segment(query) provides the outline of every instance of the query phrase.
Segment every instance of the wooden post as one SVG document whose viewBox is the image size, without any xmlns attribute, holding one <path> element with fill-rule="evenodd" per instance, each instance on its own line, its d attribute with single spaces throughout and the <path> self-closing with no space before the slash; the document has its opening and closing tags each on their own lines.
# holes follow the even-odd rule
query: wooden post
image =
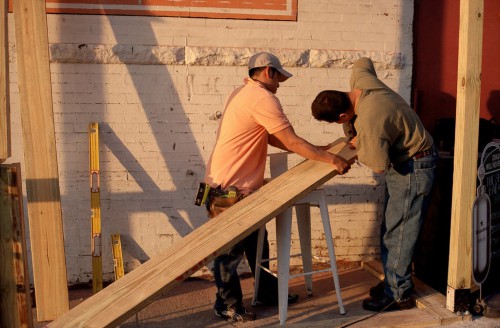
<svg viewBox="0 0 500 328">
<path fill-rule="evenodd" d="M 27 266 L 26 247 L 22 198 L 23 200 L 21 177 L 19 164 L 14 164 L 10 165 L 0 165 L 0 257 L 1 261 L 0 284 L 0 327 L 33 327 L 33 323 L 31 307 L 30 288 Z"/>
<path fill-rule="evenodd" d="M 21 119 L 22 125 L 29 222 L 33 271 L 38 321 L 54 320 L 69 309 L 66 269 L 57 159 L 56 152 L 48 42 L 45 0 L 13 0 L 15 24 Z"/>
<path fill-rule="evenodd" d="M 0 76 L 0 163 L 1 163 L 11 156 L 10 137 L 10 102 L 9 98 L 10 94 L 9 89 L 9 63 L 8 40 L 8 0 L 1 0 L 0 3 Z"/>
<path fill-rule="evenodd" d="M 192 232 L 157 256 L 153 258 L 78 305 L 57 320 L 49 323 L 48 327 L 114 327 L 150 303 L 164 292 L 174 287 L 233 245 L 247 236 L 298 200 L 302 198 L 337 174 L 330 164 L 309 160 L 301 163 L 268 183 L 255 192 Z M 333 151 L 353 164 L 356 153 L 344 142 L 337 144 Z"/>
<path fill-rule="evenodd" d="M 451 312 L 467 310 L 468 296 L 471 287 L 472 267 L 472 209 L 475 196 L 478 158 L 479 112 L 481 84 L 482 39 L 484 8 L 483 0 L 461 0 L 460 5 L 459 49 L 458 64 L 457 99 L 454 166 L 450 245 L 447 298 L 446 306 Z"/>
</svg>

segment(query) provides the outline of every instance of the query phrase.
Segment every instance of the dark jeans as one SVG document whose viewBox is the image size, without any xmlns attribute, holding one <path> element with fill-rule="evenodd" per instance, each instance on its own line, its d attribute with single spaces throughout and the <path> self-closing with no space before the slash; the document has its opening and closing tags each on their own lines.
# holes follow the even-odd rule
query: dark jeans
<svg viewBox="0 0 500 328">
<path fill-rule="evenodd" d="M 393 299 L 406 298 L 413 288 L 411 277 L 411 263 L 421 226 L 429 205 L 437 168 L 438 155 L 430 155 L 416 160 L 411 159 L 403 163 L 395 165 L 386 172 L 386 192 L 384 218 L 381 227 L 381 256 L 385 277 L 385 293 Z"/>
<path fill-rule="evenodd" d="M 249 264 L 253 275 L 255 278 L 255 269 L 256 257 L 258 234 L 257 230 L 231 248 L 224 254 L 219 256 L 214 259 L 214 276 L 217 288 L 215 310 L 223 310 L 232 305 L 238 305 L 242 304 L 242 292 L 239 277 L 237 271 L 237 267 L 245 254 Z M 265 302 L 271 302 L 278 299 L 278 290 L 277 279 L 266 271 L 261 269 L 259 289 L 259 300 L 265 299 Z M 269 246 L 266 230 L 262 258 L 269 258 Z M 263 261 L 262 265 L 268 268 L 268 263 Z"/>
</svg>

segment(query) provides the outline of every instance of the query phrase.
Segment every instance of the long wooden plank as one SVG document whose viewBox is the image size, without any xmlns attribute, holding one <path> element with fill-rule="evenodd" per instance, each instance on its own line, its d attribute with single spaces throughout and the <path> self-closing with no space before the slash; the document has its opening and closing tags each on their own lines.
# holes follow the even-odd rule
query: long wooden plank
<svg viewBox="0 0 500 328">
<path fill-rule="evenodd" d="M 435 316 L 439 318 L 441 325 L 446 325 L 462 321 L 471 321 L 473 317 L 469 314 L 464 314 L 458 315 L 451 311 L 446 308 L 446 297 L 432 288 L 428 286 L 419 280 L 415 278 L 414 281 L 415 285 L 415 289 L 416 303 L 417 307 L 427 309 L 432 312 Z"/>
<path fill-rule="evenodd" d="M 414 295 L 417 307 L 422 309 L 426 309 L 435 316 L 439 325 L 445 325 L 462 321 L 471 321 L 472 319 L 471 315 L 457 315 L 445 308 L 446 300 L 445 296 L 422 282 L 417 277 L 412 277 L 415 287 Z M 362 262 L 362 268 L 379 279 L 384 280 L 384 273 L 381 261 L 370 261 L 368 262 Z"/>
<path fill-rule="evenodd" d="M 9 327 L 13 328 L 22 327 L 33 327 L 29 279 L 27 267 L 27 250 L 25 236 L 22 197 L 23 199 L 20 169 L 20 164 L 13 164 L 9 165 L 0 165 L 0 258 L 2 264 L 0 268 L 0 327 Z"/>
<path fill-rule="evenodd" d="M 375 277 L 380 280 L 384 280 L 384 272 L 382 267 L 382 263 L 379 261 L 370 261 L 368 262 L 363 262 L 361 263 L 361 267 L 366 271 L 371 274 Z"/>
<path fill-rule="evenodd" d="M 0 4 L 0 77 L 0 163 L 1 163 L 11 156 L 10 137 L 10 105 L 9 94 L 10 96 L 9 87 L 9 64 L 8 41 L 8 1 L 1 1 Z"/>
<path fill-rule="evenodd" d="M 370 318 L 348 326 L 351 328 L 392 328 L 396 327 L 401 328 L 427 328 L 440 326 L 440 320 L 430 311 L 426 309 L 413 308 L 408 310 L 402 311 L 385 312 L 380 315 L 376 315 Z"/>
<path fill-rule="evenodd" d="M 71 310 L 60 318 L 50 323 L 48 327 L 112 327 L 127 319 L 131 315 L 147 305 L 162 293 L 178 284 L 231 246 L 244 238 L 298 200 L 336 175 L 337 171 L 333 170 L 331 165 L 321 162 L 306 160 L 278 177 L 215 218 L 209 221 L 185 237 L 179 242 L 110 285 Z M 355 152 L 342 140 L 330 150 L 351 162 L 355 159 Z"/>
<path fill-rule="evenodd" d="M 44 0 L 13 0 L 14 9 L 21 117 L 28 205 L 28 211 L 35 292 L 37 308 L 37 317 L 39 321 L 53 320 L 69 309 L 61 208 L 52 101 L 51 79 L 50 75 L 47 25 Z"/>
<path fill-rule="evenodd" d="M 481 77 L 482 43 L 484 8 L 483 0 L 461 0 L 460 5 L 459 47 L 457 93 L 455 143 L 451 217 L 450 251 L 448 273 L 447 308 L 454 312 L 464 307 L 457 300 L 465 298 L 457 294 L 464 294 L 459 290 L 470 290 L 471 286 L 472 266 L 471 254 L 472 248 L 472 209 L 476 190 L 478 147 Z"/>
</svg>

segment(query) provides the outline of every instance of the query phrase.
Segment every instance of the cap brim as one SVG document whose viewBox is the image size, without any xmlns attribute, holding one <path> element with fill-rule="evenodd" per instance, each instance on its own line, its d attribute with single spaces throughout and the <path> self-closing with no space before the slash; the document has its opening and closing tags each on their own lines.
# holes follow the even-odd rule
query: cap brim
<svg viewBox="0 0 500 328">
<path fill-rule="evenodd" d="M 289 78 L 293 76 L 294 75 L 282 68 L 278 69 L 277 69 L 280 73 L 280 75 L 279 82 L 283 82 L 287 80 Z"/>
</svg>

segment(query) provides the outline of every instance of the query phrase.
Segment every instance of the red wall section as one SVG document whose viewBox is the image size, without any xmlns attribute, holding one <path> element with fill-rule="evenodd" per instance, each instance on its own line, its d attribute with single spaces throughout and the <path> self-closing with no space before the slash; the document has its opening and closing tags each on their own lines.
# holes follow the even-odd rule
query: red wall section
<svg viewBox="0 0 500 328">
<path fill-rule="evenodd" d="M 443 117 L 455 117 L 457 80 L 460 1 L 454 0 L 416 0 L 415 5 L 415 17 L 414 60 L 413 105 L 427 128 L 432 131 L 436 120 Z M 500 122 L 500 0 L 484 0 L 483 48 L 480 116 L 487 119 L 494 117 Z"/>
</svg>

